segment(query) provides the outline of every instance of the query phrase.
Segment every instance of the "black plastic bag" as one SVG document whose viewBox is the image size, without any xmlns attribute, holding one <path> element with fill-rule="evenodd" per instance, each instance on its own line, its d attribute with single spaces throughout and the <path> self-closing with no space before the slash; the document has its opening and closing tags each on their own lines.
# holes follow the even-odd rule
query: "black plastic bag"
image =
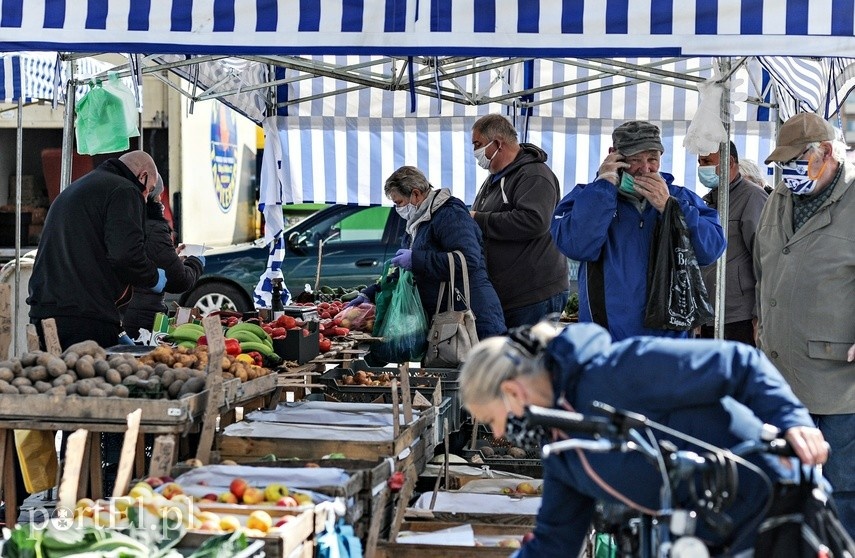
<svg viewBox="0 0 855 558">
<path fill-rule="evenodd" d="M 802 474 L 800 480 L 795 482 L 780 481 L 776 483 L 771 507 L 759 529 L 755 545 L 755 557 L 768 556 L 778 558 L 813 558 L 824 555 L 836 557 L 855 556 L 855 544 L 839 520 L 834 503 L 830 496 L 814 479 L 812 468 L 810 474 Z"/>
<path fill-rule="evenodd" d="M 644 326 L 650 328 L 686 331 L 711 322 L 714 314 L 703 280 L 684 217 L 677 201 L 672 196 L 667 202 L 664 211 L 655 228 L 649 260 L 647 280 L 648 290 L 648 299 L 645 312 Z"/>
</svg>

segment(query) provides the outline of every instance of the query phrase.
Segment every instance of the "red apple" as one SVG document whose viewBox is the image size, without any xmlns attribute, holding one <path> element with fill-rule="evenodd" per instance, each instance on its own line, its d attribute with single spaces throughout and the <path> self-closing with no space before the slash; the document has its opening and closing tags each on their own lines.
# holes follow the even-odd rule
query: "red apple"
<svg viewBox="0 0 855 558">
<path fill-rule="evenodd" d="M 214 493 L 209 493 L 204 495 L 204 496 L 200 499 L 215 502 L 219 501 L 218 500 L 218 495 Z"/>
<path fill-rule="evenodd" d="M 231 481 L 229 488 L 230 492 L 235 495 L 238 499 L 242 499 L 244 493 L 248 487 L 248 483 L 244 479 L 240 478 L 236 478 Z"/>
<path fill-rule="evenodd" d="M 291 496 L 285 496 L 277 501 L 277 505 L 283 507 L 295 507 L 300 506 L 296 499 Z"/>
<path fill-rule="evenodd" d="M 522 540 L 523 544 L 527 543 L 535 538 L 535 536 L 533 532 L 529 531 L 523 536 Z"/>
<path fill-rule="evenodd" d="M 275 523 L 275 527 L 280 527 L 286 524 L 291 520 L 293 516 L 287 515 L 282 517 Z"/>
<path fill-rule="evenodd" d="M 157 477 L 147 477 L 144 482 L 153 488 L 155 488 L 159 487 L 164 484 L 164 482 L 161 478 Z"/>
</svg>

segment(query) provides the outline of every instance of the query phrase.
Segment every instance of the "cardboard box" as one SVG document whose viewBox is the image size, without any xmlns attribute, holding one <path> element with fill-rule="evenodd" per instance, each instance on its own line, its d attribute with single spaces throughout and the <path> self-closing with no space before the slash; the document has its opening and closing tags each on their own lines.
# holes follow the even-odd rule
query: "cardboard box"
<svg viewBox="0 0 855 558">
<path fill-rule="evenodd" d="M 174 320 L 170 319 L 165 313 L 156 313 L 154 323 L 152 329 L 152 334 L 149 343 L 150 346 L 157 346 L 161 340 L 172 332 L 175 327 Z"/>
<path fill-rule="evenodd" d="M 277 355 L 288 361 L 295 361 L 299 364 L 303 364 L 318 356 L 319 352 L 319 331 L 318 322 L 314 321 L 308 321 L 304 327 L 310 331 L 309 336 L 304 336 L 301 331 L 292 330 L 288 332 L 285 339 L 273 339 L 273 348 Z"/>
</svg>

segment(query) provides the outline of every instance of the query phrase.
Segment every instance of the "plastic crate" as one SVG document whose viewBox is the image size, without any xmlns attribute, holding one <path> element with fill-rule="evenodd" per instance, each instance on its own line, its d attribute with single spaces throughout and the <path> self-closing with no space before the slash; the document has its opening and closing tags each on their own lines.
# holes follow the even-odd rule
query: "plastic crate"
<svg viewBox="0 0 855 558">
<path fill-rule="evenodd" d="M 480 463 L 472 462 L 477 465 L 487 465 L 494 469 L 529 476 L 535 478 L 542 478 L 543 474 L 542 463 L 538 452 L 527 452 L 525 458 L 515 458 L 505 457 L 507 448 L 489 442 L 496 441 L 486 426 L 480 425 L 475 440 L 475 448 L 472 447 L 471 434 L 470 430 L 469 442 L 463 449 L 463 456 L 471 462 L 472 458 L 477 455 L 480 459 Z M 493 457 L 486 457 L 480 449 L 486 445 L 491 445 L 496 453 Z"/>
<path fill-rule="evenodd" d="M 391 390 L 387 387 L 345 385 L 341 383 L 340 378 L 347 374 L 354 374 L 359 371 L 364 371 L 379 375 L 385 373 L 397 378 L 399 371 L 397 367 L 371 367 L 363 360 L 356 360 L 347 368 L 337 367 L 328 371 L 319 378 L 319 382 L 328 386 L 327 393 L 339 400 L 345 402 L 372 402 L 382 395 L 384 403 L 391 403 Z M 450 398 L 450 407 L 448 412 L 449 428 L 451 432 L 459 431 L 462 425 L 461 414 L 461 406 L 459 396 L 459 370 L 442 368 L 410 368 L 410 378 L 411 390 L 420 392 L 429 400 L 438 379 L 441 385 L 442 396 Z"/>
</svg>

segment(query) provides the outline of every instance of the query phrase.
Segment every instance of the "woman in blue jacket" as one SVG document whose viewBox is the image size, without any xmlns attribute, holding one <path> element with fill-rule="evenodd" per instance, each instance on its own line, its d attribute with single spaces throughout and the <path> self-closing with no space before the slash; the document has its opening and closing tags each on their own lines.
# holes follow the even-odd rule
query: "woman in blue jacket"
<svg viewBox="0 0 855 558">
<path fill-rule="evenodd" d="M 619 409 L 630 411 L 721 448 L 729 448 L 746 439 L 757 439 L 764 421 L 781 430 L 804 464 L 824 463 L 827 453 L 821 432 L 814 427 L 810 416 L 770 361 L 758 350 L 736 342 L 637 337 L 614 343 L 606 330 L 595 324 L 573 324 L 560 331 L 553 325 L 542 321 L 525 334 L 484 340 L 472 350 L 460 373 L 460 395 L 463 404 L 477 421 L 491 425 L 494 435 L 533 449 L 548 441 L 545 430 L 531 427 L 523 417 L 526 406 L 534 405 L 588 414 L 594 412 L 592 401 L 601 401 Z M 596 501 L 620 502 L 639 509 L 659 510 L 661 479 L 659 471 L 637 452 L 588 453 L 580 450 L 551 455 L 543 460 L 544 476 L 543 501 L 537 517 L 534 538 L 523 546 L 519 556 L 541 558 L 575 556 L 593 519 Z M 767 501 L 768 489 L 759 476 L 740 467 L 735 502 L 725 511 L 735 527 L 734 538 L 724 538 L 699 519 L 696 536 L 718 549 L 736 543 L 728 552 L 738 552 L 752 548 L 755 533 L 739 531 L 756 523 Z M 750 458 L 774 479 L 788 474 L 776 456 L 756 455 Z M 668 437 L 680 449 L 701 450 L 678 438 Z"/>
<path fill-rule="evenodd" d="M 479 339 L 506 333 L 502 309 L 497 295 L 487 275 L 480 229 L 471 217 L 464 203 L 451 195 L 448 189 L 433 189 L 422 172 L 413 166 L 403 166 L 390 175 L 384 186 L 385 195 L 395 204 L 395 209 L 407 223 L 401 248 L 392 260 L 393 264 L 412 271 L 428 324 L 436 311 L 440 285 L 451 278 L 447 254 L 456 251 L 462 252 L 467 264 L 470 287 L 470 308 L 475 317 L 476 328 Z M 461 269 L 457 259 L 455 274 L 457 288 L 463 293 Z M 365 295 L 372 300 L 377 286 L 367 288 Z M 455 309 L 464 310 L 463 302 L 455 301 Z M 448 303 L 444 299 L 442 309 Z M 353 303 L 358 303 L 363 300 L 357 299 Z"/>
</svg>

